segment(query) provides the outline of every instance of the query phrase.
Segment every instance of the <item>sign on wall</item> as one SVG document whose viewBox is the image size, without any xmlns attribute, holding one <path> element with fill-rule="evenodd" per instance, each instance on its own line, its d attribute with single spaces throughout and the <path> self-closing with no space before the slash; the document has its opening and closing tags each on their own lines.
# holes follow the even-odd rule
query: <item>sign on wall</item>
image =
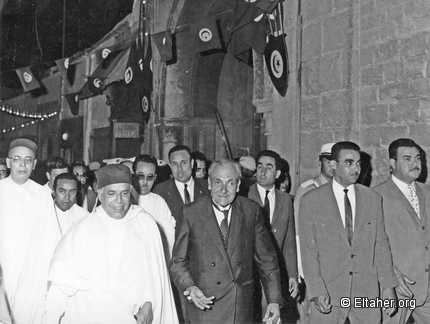
<svg viewBox="0 0 430 324">
<path fill-rule="evenodd" d="M 140 127 L 139 123 L 120 123 L 116 122 L 118 123 L 114 123 L 114 130 L 115 138 L 139 138 L 139 135 Z"/>
</svg>

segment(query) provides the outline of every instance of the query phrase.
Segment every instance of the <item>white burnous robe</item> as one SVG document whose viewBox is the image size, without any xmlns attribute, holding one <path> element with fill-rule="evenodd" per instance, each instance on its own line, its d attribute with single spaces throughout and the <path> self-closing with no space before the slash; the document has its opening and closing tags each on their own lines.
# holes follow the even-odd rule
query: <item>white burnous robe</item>
<svg viewBox="0 0 430 324">
<path fill-rule="evenodd" d="M 4 290 L 16 324 L 42 324 L 42 318 L 45 308 L 49 265 L 56 246 L 61 236 L 60 228 L 56 219 L 53 200 L 40 185 L 30 180 L 20 186 L 16 183 L 9 177 L 0 181 L 0 264 L 3 270 Z"/>
<path fill-rule="evenodd" d="M 65 235 L 70 228 L 77 222 L 89 214 L 86 210 L 79 206 L 75 203 L 69 210 L 65 211 L 63 211 L 56 206 L 55 207 L 56 215 L 63 235 Z"/>
<path fill-rule="evenodd" d="M 154 316 L 153 324 L 178 323 L 176 311 L 159 231 L 153 218 L 138 206 L 132 204 L 124 219 L 114 219 L 108 216 L 100 205 L 95 212 L 82 219 L 71 228 L 59 243 L 50 267 L 49 278 L 52 283 L 47 297 L 47 324 L 57 324 L 64 311 L 61 324 L 91 323 L 116 324 L 136 324 L 134 316 L 147 300 L 151 302 Z"/>
<path fill-rule="evenodd" d="M 138 205 L 142 207 L 145 211 L 151 215 L 159 226 L 162 232 L 162 236 L 167 262 L 170 262 L 175 238 L 175 228 L 176 222 L 166 202 L 160 195 L 151 192 L 146 195 L 138 195 Z"/>
</svg>

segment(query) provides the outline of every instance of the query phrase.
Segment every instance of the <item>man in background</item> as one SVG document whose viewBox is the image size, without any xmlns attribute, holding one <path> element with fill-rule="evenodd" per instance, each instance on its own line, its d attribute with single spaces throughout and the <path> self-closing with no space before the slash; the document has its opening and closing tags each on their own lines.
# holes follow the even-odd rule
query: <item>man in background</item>
<svg viewBox="0 0 430 324">
<path fill-rule="evenodd" d="M 79 190 L 80 182 L 73 173 L 62 173 L 56 177 L 54 181 L 52 194 L 54 199 L 56 215 L 63 235 L 65 235 L 70 228 L 70 227 L 88 214 L 88 212 L 76 204 L 76 197 Z"/>
<path fill-rule="evenodd" d="M 0 180 L 5 179 L 8 175 L 8 170 L 6 162 L 4 159 L 0 158 Z"/>
<path fill-rule="evenodd" d="M 152 192 L 151 191 L 157 176 L 157 160 L 154 156 L 144 154 L 136 157 L 133 164 L 134 186 L 137 196 L 134 198 L 138 205 L 140 206 L 153 217 L 160 229 L 167 262 L 170 262 L 174 242 L 176 221 L 175 221 L 167 204 L 163 198 L 157 194 Z"/>
<path fill-rule="evenodd" d="M 48 182 L 43 186 L 46 191 L 50 195 L 52 194 L 53 190 L 53 186 L 55 178 L 60 174 L 64 173 L 69 172 L 69 166 L 67 162 L 63 159 L 61 157 L 55 156 L 53 157 L 48 159 L 46 163 L 46 176 L 48 180 Z"/>
<path fill-rule="evenodd" d="M 208 162 L 206 156 L 202 153 L 198 151 L 195 151 L 191 153 L 191 157 L 194 161 L 194 167 L 193 167 L 195 175 L 195 178 L 202 178 L 207 179 L 207 174 Z"/>
</svg>

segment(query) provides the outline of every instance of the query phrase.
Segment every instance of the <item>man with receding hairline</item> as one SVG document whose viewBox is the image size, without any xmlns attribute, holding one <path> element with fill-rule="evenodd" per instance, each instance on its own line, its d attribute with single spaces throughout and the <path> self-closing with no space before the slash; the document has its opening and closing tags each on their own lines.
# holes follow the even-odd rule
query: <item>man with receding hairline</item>
<svg viewBox="0 0 430 324">
<path fill-rule="evenodd" d="M 42 186 L 29 179 L 36 164 L 37 146 L 33 141 L 21 138 L 12 141 L 8 152 L 7 163 L 10 170 L 10 176 L 0 182 L 0 263 L 3 270 L 4 287 L 11 311 L 16 324 L 41 324 L 45 306 L 45 299 L 47 288 L 47 277 L 50 261 L 61 235 L 60 229 L 55 216 L 54 205 L 51 197 L 44 191 Z"/>
</svg>

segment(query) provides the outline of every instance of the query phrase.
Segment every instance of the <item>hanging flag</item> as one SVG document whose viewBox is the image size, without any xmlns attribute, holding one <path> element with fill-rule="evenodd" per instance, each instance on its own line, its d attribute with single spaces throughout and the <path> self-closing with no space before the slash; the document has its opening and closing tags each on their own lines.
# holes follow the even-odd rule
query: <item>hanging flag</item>
<svg viewBox="0 0 430 324">
<path fill-rule="evenodd" d="M 133 41 L 131 45 L 130 52 L 124 74 L 124 80 L 126 84 L 128 84 L 138 77 L 137 76 L 137 75 L 143 73 L 143 65 L 141 69 L 141 67 L 139 63 L 139 59 L 138 46 L 136 42 L 137 41 Z M 136 76 L 136 78 L 133 77 Z"/>
<path fill-rule="evenodd" d="M 79 114 L 79 94 L 77 93 L 73 93 L 71 94 L 67 94 L 66 93 L 65 98 L 69 106 L 71 113 L 76 116 L 77 115 Z"/>
<path fill-rule="evenodd" d="M 143 119 L 147 124 L 148 122 L 150 117 L 151 107 L 151 92 L 144 88 L 141 88 L 141 89 L 137 91 L 137 99 L 139 100 L 141 109 L 142 109 L 142 115 Z"/>
<path fill-rule="evenodd" d="M 255 7 L 256 7 L 266 12 L 267 13 L 272 13 L 280 1 L 281 0 L 259 0 L 255 3 Z"/>
<path fill-rule="evenodd" d="M 196 52 L 202 52 L 214 49 L 222 49 L 220 37 L 218 30 L 216 19 L 214 17 L 198 22 L 190 26 L 191 37 Z"/>
<path fill-rule="evenodd" d="M 96 61 L 99 65 L 101 63 L 109 57 L 111 53 L 119 52 L 129 47 L 130 43 L 128 41 L 127 43 L 117 44 L 109 46 L 102 47 L 95 51 Z"/>
<path fill-rule="evenodd" d="M 251 23 L 255 19 L 266 12 L 255 6 L 255 1 L 249 0 L 236 0 L 236 5 L 233 11 L 234 13 L 230 30 L 233 32 L 245 25 Z"/>
<path fill-rule="evenodd" d="M 152 44 L 149 38 L 148 37 L 146 53 L 142 63 L 142 58 L 139 59 L 139 65 L 141 68 L 143 73 L 144 79 L 143 83 L 144 87 L 150 91 L 154 90 L 153 89 L 153 70 L 152 66 L 153 62 L 152 49 Z M 137 47 L 142 49 L 143 51 L 143 45 Z"/>
<path fill-rule="evenodd" d="M 23 68 L 17 69 L 15 70 L 21 82 L 23 88 L 25 92 L 31 91 L 33 90 L 41 87 L 40 84 L 31 71 L 29 66 Z"/>
<path fill-rule="evenodd" d="M 285 40 L 285 34 L 278 35 L 280 36 L 269 35 L 269 40 L 266 46 L 264 53 L 265 60 L 268 71 L 273 84 L 280 95 L 284 97 L 286 94 L 288 86 L 288 61 L 287 50 Z"/>
<path fill-rule="evenodd" d="M 66 87 L 72 87 L 74 84 L 77 64 L 70 64 L 69 58 L 64 58 L 55 61 L 58 68 L 62 77 L 65 82 L 67 82 Z"/>
<path fill-rule="evenodd" d="M 172 36 L 170 32 L 171 31 L 165 31 L 151 35 L 152 38 L 160 54 L 161 60 L 162 62 L 171 60 L 173 58 L 172 45 Z"/>
</svg>

